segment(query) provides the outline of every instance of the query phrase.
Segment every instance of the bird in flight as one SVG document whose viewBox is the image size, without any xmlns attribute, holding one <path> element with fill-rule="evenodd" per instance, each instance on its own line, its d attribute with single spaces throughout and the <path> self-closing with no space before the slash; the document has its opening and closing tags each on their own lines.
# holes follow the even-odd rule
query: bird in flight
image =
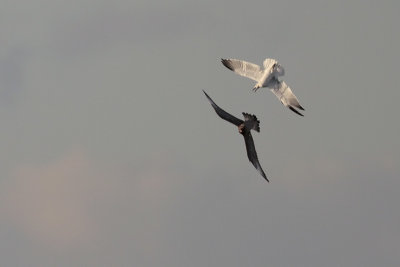
<svg viewBox="0 0 400 267">
<path fill-rule="evenodd" d="M 260 132 L 259 121 L 256 116 L 246 113 L 242 113 L 244 117 L 244 121 L 228 113 L 215 104 L 215 102 L 209 97 L 207 93 L 203 90 L 204 93 L 214 109 L 219 117 L 237 126 L 240 134 L 242 134 L 244 138 L 247 152 L 247 155 L 249 160 L 268 183 L 269 181 L 264 172 L 258 160 L 257 154 L 255 148 L 253 139 L 250 131 L 253 130 Z"/>
<path fill-rule="evenodd" d="M 303 110 L 305 109 L 300 105 L 298 100 L 291 90 L 289 86 L 283 81 L 279 81 L 277 77 L 282 76 L 285 74 L 284 68 L 274 59 L 268 58 L 263 61 L 264 70 L 259 65 L 248 62 L 242 60 L 234 59 L 221 59 L 222 64 L 229 69 L 234 72 L 240 75 L 251 79 L 257 82 L 252 91 L 256 91 L 262 87 L 266 87 L 270 89 L 276 96 L 281 102 L 284 105 L 297 114 L 303 116 L 296 108 Z"/>
</svg>

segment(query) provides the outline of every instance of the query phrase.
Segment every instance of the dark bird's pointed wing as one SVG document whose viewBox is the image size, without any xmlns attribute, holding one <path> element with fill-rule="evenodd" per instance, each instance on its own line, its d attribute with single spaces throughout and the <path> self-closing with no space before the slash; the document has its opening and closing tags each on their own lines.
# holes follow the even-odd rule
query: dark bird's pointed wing
<svg viewBox="0 0 400 267">
<path fill-rule="evenodd" d="M 257 154 L 255 148 L 253 139 L 251 134 L 249 130 L 248 132 L 247 132 L 243 135 L 244 137 L 247 153 L 249 161 L 250 161 L 259 172 L 266 180 L 268 183 L 269 181 L 264 172 L 258 160 Z"/>
<path fill-rule="evenodd" d="M 217 105 L 215 103 L 208 95 L 203 89 L 203 91 L 204 93 L 214 109 L 218 115 L 218 116 L 227 121 L 232 123 L 237 126 L 238 126 L 244 122 L 243 120 L 239 119 L 232 115 L 228 113 L 222 109 Z"/>
</svg>

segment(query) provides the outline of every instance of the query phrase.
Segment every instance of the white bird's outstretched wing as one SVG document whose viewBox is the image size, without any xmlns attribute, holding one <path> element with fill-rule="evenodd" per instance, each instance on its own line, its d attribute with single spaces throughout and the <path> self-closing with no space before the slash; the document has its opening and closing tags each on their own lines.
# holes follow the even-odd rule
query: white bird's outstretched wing
<svg viewBox="0 0 400 267">
<path fill-rule="evenodd" d="M 294 112 L 301 116 L 303 116 L 303 114 L 302 114 L 295 109 L 296 108 L 301 109 L 299 110 L 304 110 L 304 108 L 300 105 L 298 100 L 288 85 L 283 81 L 281 82 L 276 79 L 274 79 L 269 87 L 271 88 L 271 90 L 282 103 Z"/>
<path fill-rule="evenodd" d="M 262 71 L 260 66 L 252 63 L 240 60 L 234 59 L 221 59 L 222 64 L 229 69 L 236 73 L 240 75 L 251 79 L 258 82 L 262 77 L 263 71 Z"/>
<path fill-rule="evenodd" d="M 235 125 L 238 126 L 244 122 L 243 120 L 239 119 L 232 115 L 228 113 L 222 109 L 217 105 L 215 103 L 208 95 L 203 89 L 203 91 L 209 101 L 216 112 L 218 116 L 227 121 L 230 122 Z"/>
<path fill-rule="evenodd" d="M 246 147 L 247 155 L 249 160 L 258 171 L 265 179 L 268 183 L 269 181 L 262 168 L 258 160 L 257 154 L 255 148 L 253 139 L 251 134 L 250 131 L 248 131 L 243 135 L 244 137 Z"/>
</svg>

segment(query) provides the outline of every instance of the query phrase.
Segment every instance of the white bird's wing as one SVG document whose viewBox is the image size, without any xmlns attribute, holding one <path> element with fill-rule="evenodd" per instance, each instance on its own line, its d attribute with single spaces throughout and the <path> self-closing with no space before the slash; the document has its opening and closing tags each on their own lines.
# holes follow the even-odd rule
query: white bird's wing
<svg viewBox="0 0 400 267">
<path fill-rule="evenodd" d="M 283 81 L 281 82 L 276 79 L 274 79 L 269 86 L 271 90 L 282 103 L 282 104 L 286 106 L 294 112 L 301 116 L 303 116 L 303 114 L 302 114 L 295 109 L 293 108 L 297 108 L 301 110 L 305 109 L 300 105 L 298 100 L 288 85 Z"/>
<path fill-rule="evenodd" d="M 260 66 L 252 63 L 240 60 L 234 59 L 221 59 L 222 64 L 229 69 L 236 73 L 240 75 L 251 79 L 258 82 L 262 77 L 263 71 L 262 71 Z"/>
</svg>

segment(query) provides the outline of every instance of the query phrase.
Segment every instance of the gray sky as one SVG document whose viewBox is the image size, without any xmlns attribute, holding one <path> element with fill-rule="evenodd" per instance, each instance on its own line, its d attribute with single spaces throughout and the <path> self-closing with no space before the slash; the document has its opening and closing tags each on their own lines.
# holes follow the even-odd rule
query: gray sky
<svg viewBox="0 0 400 267">
<path fill-rule="evenodd" d="M 3 266 L 330 266 L 400 266 L 400 229 L 400 143 L 398 67 L 400 41 L 399 1 L 264 1 L 94 1 L 2 1 L 0 13 L 0 172 L 0 257 Z M 228 71 L 220 62 L 220 57 L 242 59 L 260 64 L 267 56 L 277 59 L 286 69 L 285 79 L 306 110 L 303 119 L 287 109 L 266 88 L 252 93 L 253 82 Z M 267 184 L 247 160 L 244 143 L 234 126 L 218 118 L 202 93 L 205 89 L 218 105 L 238 117 L 243 112 L 255 113 L 261 121 L 261 132 L 253 134 L 260 162 L 271 182 Z"/>
</svg>

